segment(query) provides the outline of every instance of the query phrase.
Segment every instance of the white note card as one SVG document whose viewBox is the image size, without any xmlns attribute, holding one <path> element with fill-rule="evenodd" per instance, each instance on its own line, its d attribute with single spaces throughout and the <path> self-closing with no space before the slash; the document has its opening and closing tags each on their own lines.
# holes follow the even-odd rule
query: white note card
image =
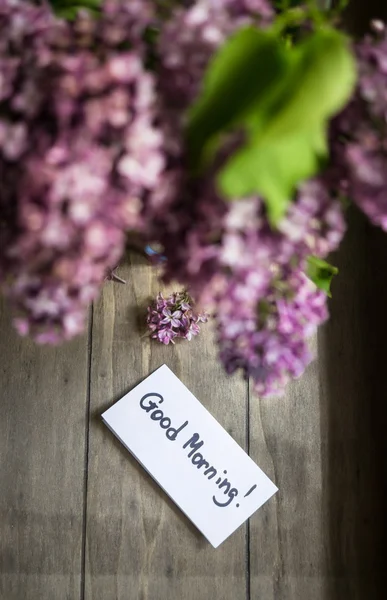
<svg viewBox="0 0 387 600">
<path fill-rule="evenodd" d="M 273 483 L 168 367 L 163 365 L 101 415 L 104 422 L 210 542 L 216 548 L 278 490 Z M 225 409 L 233 399 L 224 398 Z"/>
</svg>

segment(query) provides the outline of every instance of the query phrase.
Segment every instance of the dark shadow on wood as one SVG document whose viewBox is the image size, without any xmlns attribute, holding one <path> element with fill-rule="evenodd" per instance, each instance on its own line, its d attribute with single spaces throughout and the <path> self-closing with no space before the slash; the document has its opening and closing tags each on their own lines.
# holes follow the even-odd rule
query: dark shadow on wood
<svg viewBox="0 0 387 600">
<path fill-rule="evenodd" d="M 368 224 L 364 216 L 352 209 L 349 216 L 349 230 L 340 251 L 334 259 L 341 272 L 334 285 L 330 320 L 319 335 L 323 477 L 323 517 L 328 543 L 327 569 L 329 594 L 326 600 L 378 600 L 385 597 L 385 564 L 382 558 L 385 548 L 387 488 L 387 435 L 387 235 Z"/>
<path fill-rule="evenodd" d="M 334 260 L 341 271 L 334 286 L 330 320 L 320 332 L 319 339 L 323 476 L 324 486 L 322 516 L 328 538 L 327 548 L 328 590 L 327 600 L 377 600 L 385 598 L 385 566 L 383 560 L 387 519 L 385 510 L 387 498 L 387 436 L 387 234 L 371 226 L 358 210 L 352 209 L 349 215 L 349 229 L 343 244 Z M 387 2 L 383 0 L 351 0 L 345 14 L 346 27 L 357 35 L 369 30 L 370 19 L 377 18 L 387 19 Z"/>
<path fill-rule="evenodd" d="M 348 5 L 344 14 L 344 18 L 347 29 L 356 35 L 362 35 L 364 32 L 369 30 L 370 21 L 373 19 L 380 19 L 387 20 L 387 3 L 383 0 L 349 0 Z M 337 5 L 339 0 L 333 0 L 333 5 Z"/>
<path fill-rule="evenodd" d="M 137 331 L 138 335 L 142 338 L 149 336 L 150 332 L 147 325 L 147 311 L 148 307 L 155 301 L 150 295 L 146 300 L 139 305 L 128 306 L 128 314 L 129 322 L 134 323 Z"/>
</svg>

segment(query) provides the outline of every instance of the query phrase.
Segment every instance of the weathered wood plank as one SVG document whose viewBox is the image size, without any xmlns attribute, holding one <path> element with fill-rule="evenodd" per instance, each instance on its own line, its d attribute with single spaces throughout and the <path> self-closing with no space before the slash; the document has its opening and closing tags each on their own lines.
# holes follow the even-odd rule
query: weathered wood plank
<svg viewBox="0 0 387 600">
<path fill-rule="evenodd" d="M 279 488 L 277 495 L 250 519 L 250 567 L 252 598 L 264 598 L 268 600 L 326 600 L 324 571 L 325 561 L 325 534 L 322 517 L 322 480 L 319 385 L 317 364 L 313 364 L 301 379 L 289 385 L 285 397 L 263 401 L 253 396 L 250 402 L 250 455 L 272 478 Z"/>
<path fill-rule="evenodd" d="M 386 435 L 387 415 L 385 405 L 387 394 L 387 380 L 385 376 L 387 320 L 382 316 L 387 302 L 387 237 L 369 226 L 361 215 L 355 212 L 351 215 L 349 232 L 339 253 L 332 259 L 340 268 L 340 274 L 334 284 L 330 321 L 321 330 L 318 337 L 318 359 L 301 379 L 289 386 L 285 398 L 266 401 L 251 398 L 250 407 L 251 456 L 272 475 L 280 489 L 279 494 L 252 519 L 250 545 L 251 597 L 269 600 L 347 600 L 378 599 L 384 597 L 383 575 L 384 567 L 382 560 L 386 526 Z"/>
<path fill-rule="evenodd" d="M 66 600 L 75 600 L 80 597 L 82 541 L 86 410 L 87 396 L 87 335 L 57 349 L 38 347 L 29 341 L 20 339 L 12 329 L 9 313 L 0 299 L 0 370 L 1 376 L 0 461 L 0 600 L 7 600 Z"/>
<path fill-rule="evenodd" d="M 125 287 L 115 284 L 105 286 L 102 297 L 94 311 L 92 363 L 89 468 L 87 511 L 86 599 L 99 600 L 114 598 L 121 600 L 244 600 L 246 596 L 246 548 L 245 527 L 241 528 L 216 550 L 211 547 L 100 421 L 101 412 L 149 373 L 165 362 L 228 430 L 241 445 L 245 447 L 247 387 L 240 379 L 227 379 L 216 360 L 216 349 L 208 326 L 204 327 L 200 337 L 188 344 L 164 347 L 148 338 L 140 338 L 137 323 L 140 314 L 143 318 L 147 299 L 157 293 L 159 286 L 154 272 L 144 259 L 132 254 L 129 263 L 122 266 L 119 274 L 128 281 Z"/>
<path fill-rule="evenodd" d="M 332 319 L 321 332 L 319 342 L 319 362 L 320 366 L 323 474 L 323 490 L 322 503 L 326 508 L 326 533 L 327 567 L 330 577 L 330 591 L 332 599 L 347 598 L 358 600 L 365 598 L 378 599 L 385 596 L 385 567 L 383 559 L 385 543 L 386 521 L 385 509 L 387 498 L 387 446 L 386 433 L 387 419 L 386 400 L 387 396 L 386 361 L 387 320 L 384 316 L 387 299 L 387 235 L 367 223 L 365 217 L 354 211 L 345 243 L 338 257 L 341 275 L 337 282 L 331 307 Z"/>
</svg>

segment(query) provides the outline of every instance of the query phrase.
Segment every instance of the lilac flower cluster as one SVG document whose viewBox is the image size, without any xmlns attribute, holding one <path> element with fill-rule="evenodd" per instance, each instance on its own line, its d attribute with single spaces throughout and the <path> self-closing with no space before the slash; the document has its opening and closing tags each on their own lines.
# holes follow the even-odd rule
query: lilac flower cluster
<svg viewBox="0 0 387 600">
<path fill-rule="evenodd" d="M 373 23 L 374 33 L 355 45 L 359 74 L 358 87 L 355 96 L 349 105 L 335 120 L 332 125 L 332 165 L 331 170 L 336 168 L 336 187 L 357 204 L 365 212 L 372 222 L 387 230 L 387 96 L 387 26 L 378 21 Z"/>
<path fill-rule="evenodd" d="M 155 228 L 153 221 L 159 213 L 164 213 L 172 203 L 177 191 L 183 189 L 186 178 L 184 137 L 183 130 L 186 111 L 194 100 L 199 91 L 206 68 L 215 51 L 223 44 L 230 35 L 246 25 L 255 25 L 262 27 L 269 25 L 273 18 L 274 12 L 269 0 L 198 0 L 186 2 L 184 7 L 175 7 L 169 19 L 162 24 L 157 44 L 156 51 L 158 63 L 157 78 L 158 101 L 160 118 L 159 122 L 164 134 L 164 154 L 166 162 L 166 168 L 159 182 L 159 186 L 149 196 L 147 200 L 149 236 Z"/>
<path fill-rule="evenodd" d="M 312 359 L 307 340 L 327 317 L 326 296 L 305 275 L 300 269 L 284 269 L 273 267 L 272 280 L 251 270 L 218 282 L 217 312 L 218 320 L 218 337 L 220 349 L 220 358 L 229 374 L 240 368 L 246 377 L 252 378 L 256 392 L 262 396 L 281 395 L 284 387 L 290 379 L 299 377 Z"/>
<path fill-rule="evenodd" d="M 166 173 L 169 177 L 166 196 L 158 195 L 158 202 L 153 203 L 153 235 L 162 245 L 167 260 L 165 264 L 165 280 L 177 279 L 188 286 L 194 297 L 214 314 L 217 320 L 220 357 L 229 373 L 241 368 L 246 377 L 252 377 L 257 391 L 263 396 L 278 392 L 289 378 L 300 375 L 311 359 L 307 339 L 327 317 L 326 298 L 304 274 L 307 267 L 307 258 L 311 253 L 323 258 L 338 246 L 346 229 L 341 203 L 331 195 L 326 179 L 321 178 L 303 184 L 284 218 L 275 230 L 269 223 L 263 202 L 260 198 L 244 198 L 228 204 L 218 195 L 214 182 L 217 168 L 227 155 L 227 148 L 203 179 L 192 179 L 180 168 L 177 159 L 180 150 L 177 143 L 175 155 L 171 151 Z M 170 106 L 181 114 L 197 94 L 205 68 L 212 53 L 237 28 L 258 19 L 265 26 L 272 17 L 271 8 L 264 2 L 200 0 L 189 8 L 176 11 L 162 33 L 159 47 L 164 77 L 159 85 L 161 103 L 164 108 L 164 120 L 178 139 L 180 122 L 170 118 Z"/>
<path fill-rule="evenodd" d="M 217 171 L 231 150 L 225 146 L 203 178 L 193 178 L 186 167 L 183 128 L 186 111 L 197 95 L 210 58 L 233 32 L 246 25 L 268 26 L 274 16 L 269 0 L 197 0 L 174 10 L 164 24 L 151 54 L 145 43 L 145 34 L 155 21 L 148 0 L 103 0 L 99 19 L 82 10 L 71 24 L 55 18 L 46 3 L 38 7 L 23 0 L 0 0 L 0 285 L 16 309 L 15 325 L 21 334 L 32 334 L 37 341 L 55 343 L 82 331 L 88 306 L 120 259 L 128 230 L 144 236 L 147 241 L 162 244 L 166 281 L 178 279 L 216 317 L 221 360 L 229 374 L 240 368 L 262 397 L 280 392 L 290 378 L 300 376 L 311 358 L 307 340 L 327 316 L 326 298 L 305 275 L 309 254 L 323 258 L 339 246 L 345 227 L 340 195 L 351 195 L 372 219 L 387 229 L 387 202 L 384 195 L 387 179 L 386 115 L 387 35 L 379 24 L 379 39 L 367 38 L 357 49 L 360 68 L 359 88 L 355 100 L 332 124 L 332 164 L 320 177 L 301 185 L 281 222 L 274 229 L 269 222 L 263 200 L 257 197 L 243 198 L 227 204 L 220 196 L 215 185 Z M 148 310 L 147 323 L 152 337 L 167 345 L 179 338 L 192 339 L 208 316 L 195 310 L 190 296 L 184 291 L 165 298 L 160 294 Z M 153 75 L 144 67 L 153 61 L 157 66 Z"/>
<path fill-rule="evenodd" d="M 222 238 L 219 258 L 223 269 L 223 275 L 215 275 L 212 288 L 206 293 L 209 302 L 212 294 L 218 322 L 220 357 L 229 373 L 241 368 L 246 377 L 251 377 L 258 395 L 265 396 L 282 393 L 284 385 L 292 378 L 300 376 L 312 358 L 307 341 L 328 315 L 325 296 L 305 275 L 307 256 L 312 253 L 322 257 L 337 247 L 345 230 L 345 224 L 341 208 L 337 201 L 331 201 L 322 182 L 315 180 L 301 186 L 294 202 L 279 225 L 278 230 L 273 230 L 269 225 L 262 201 L 256 198 L 243 200 L 232 205 L 224 220 L 225 227 Z"/>
<path fill-rule="evenodd" d="M 174 293 L 165 299 L 161 293 L 159 293 L 154 303 L 148 307 L 147 323 L 151 333 L 151 337 L 158 340 L 164 344 L 175 343 L 174 339 L 181 338 L 189 341 L 200 332 L 200 323 L 205 323 L 208 316 L 204 313 L 197 313 L 194 309 L 192 300 L 185 291 L 183 292 Z"/>
<path fill-rule="evenodd" d="M 187 8 L 174 9 L 173 17 L 163 27 L 160 37 L 158 51 L 160 58 L 161 69 L 160 76 L 160 87 L 168 107 L 176 109 L 186 109 L 198 93 L 205 69 L 212 55 L 232 33 L 244 26 L 255 23 L 261 26 L 268 25 L 272 19 L 274 12 L 268 0 L 199 0 Z"/>
<path fill-rule="evenodd" d="M 0 284 L 16 310 L 15 324 L 21 334 L 32 334 L 37 341 L 55 343 L 71 337 L 82 330 L 90 301 L 95 298 L 108 270 L 117 264 L 123 250 L 126 230 L 142 230 L 144 226 L 142 211 L 145 198 L 158 184 L 164 165 L 162 131 L 155 126 L 156 104 L 154 77 L 144 70 L 143 33 L 153 17 L 145 0 L 105 0 L 100 18 L 96 20 L 87 12 L 80 12 L 72 24 L 54 18 L 47 5 L 36 7 L 23 0 L 0 0 Z"/>
<path fill-rule="evenodd" d="M 202 180 L 192 180 L 182 177 L 175 191 L 174 203 L 155 222 L 167 261 L 165 265 L 165 280 L 177 279 L 189 287 L 194 297 L 217 318 L 220 357 L 229 373 L 240 367 L 247 377 L 252 376 L 257 392 L 263 396 L 278 392 L 287 379 L 300 374 L 310 362 L 311 357 L 308 347 L 308 339 L 327 316 L 326 298 L 304 274 L 307 267 L 307 256 L 314 254 L 322 258 L 337 248 L 344 234 L 345 222 L 341 203 L 331 196 L 324 181 L 319 178 L 300 185 L 297 196 L 276 230 L 269 224 L 263 201 L 257 197 L 242 199 L 228 204 L 216 193 L 213 174 Z"/>
</svg>

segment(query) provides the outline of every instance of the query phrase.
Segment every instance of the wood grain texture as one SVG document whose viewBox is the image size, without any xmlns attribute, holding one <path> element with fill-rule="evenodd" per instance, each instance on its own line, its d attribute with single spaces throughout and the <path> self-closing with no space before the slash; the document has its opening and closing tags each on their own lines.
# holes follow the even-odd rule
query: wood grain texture
<svg viewBox="0 0 387 600">
<path fill-rule="evenodd" d="M 368 224 L 364 216 L 352 210 L 349 231 L 337 259 L 342 275 L 336 282 L 334 298 L 331 304 L 332 318 L 321 332 L 319 342 L 319 356 L 321 391 L 322 448 L 323 458 L 323 504 L 327 510 L 326 532 L 327 563 L 331 584 L 329 589 L 331 599 L 350 598 L 356 600 L 385 597 L 385 570 L 383 558 L 385 542 L 386 522 L 387 443 L 385 434 L 387 423 L 386 399 L 387 395 L 386 360 L 387 320 L 385 316 L 387 301 L 387 238 L 384 233 Z"/>
<path fill-rule="evenodd" d="M 12 328 L 9 313 L 0 299 L 0 371 L 1 375 L 0 402 L 0 596 L 0 600 L 74 600 L 79 598 L 81 578 L 85 440 L 85 430 L 87 387 L 87 336 L 58 349 L 42 348 L 18 337 Z"/>
<path fill-rule="evenodd" d="M 277 495 L 250 519 L 250 560 L 251 598 L 263 598 L 267 600 L 317 600 L 325 599 L 325 549 L 321 499 L 322 476 L 318 370 L 316 362 L 307 371 L 301 379 L 291 384 L 283 398 L 261 400 L 252 396 L 250 402 L 250 455 L 274 481 L 279 488 Z"/>
<path fill-rule="evenodd" d="M 247 591 L 246 568 L 246 540 L 245 525 L 215 551 L 196 530 L 102 423 L 100 413 L 152 371 L 165 362 L 244 448 L 246 444 L 246 416 L 247 386 L 239 378 L 227 379 L 216 359 L 216 349 L 209 326 L 204 326 L 201 335 L 187 346 L 181 345 L 165 347 L 139 335 L 138 322 L 144 319 L 147 300 L 156 294 L 159 288 L 155 274 L 145 259 L 132 254 L 120 270 L 120 275 L 127 280 L 126 286 L 115 285 L 105 286 L 102 297 L 94 311 L 92 354 L 92 374 L 87 511 L 86 586 L 85 599 L 90 600 L 245 600 Z"/>
<path fill-rule="evenodd" d="M 259 511 L 251 520 L 250 550 L 251 597 L 272 600 L 361 600 L 365 598 L 377 600 L 385 597 L 383 550 L 386 527 L 386 436 L 387 416 L 385 402 L 387 397 L 386 358 L 387 320 L 382 314 L 387 302 L 387 239 L 384 234 L 371 227 L 356 210 L 350 213 L 350 228 L 341 249 L 332 261 L 340 267 L 340 274 L 334 283 L 330 320 L 320 331 L 318 337 L 318 360 L 312 364 L 302 378 L 290 385 L 284 398 L 264 401 L 252 397 L 250 401 L 250 454 L 274 479 L 280 490 L 276 497 Z"/>
</svg>

